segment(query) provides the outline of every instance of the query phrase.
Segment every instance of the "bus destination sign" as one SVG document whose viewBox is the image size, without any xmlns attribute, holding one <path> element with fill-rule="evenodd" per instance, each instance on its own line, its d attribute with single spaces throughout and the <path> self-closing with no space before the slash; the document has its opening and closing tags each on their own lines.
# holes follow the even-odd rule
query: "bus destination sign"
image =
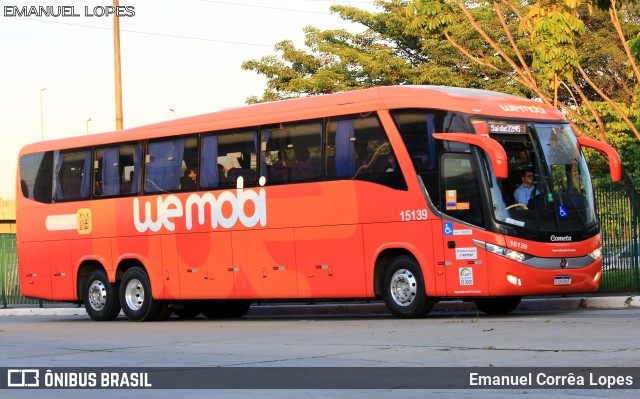
<svg viewBox="0 0 640 399">
<path fill-rule="evenodd" d="M 518 123 L 493 122 L 487 122 L 489 133 L 523 134 L 526 133 L 526 124 Z"/>
</svg>

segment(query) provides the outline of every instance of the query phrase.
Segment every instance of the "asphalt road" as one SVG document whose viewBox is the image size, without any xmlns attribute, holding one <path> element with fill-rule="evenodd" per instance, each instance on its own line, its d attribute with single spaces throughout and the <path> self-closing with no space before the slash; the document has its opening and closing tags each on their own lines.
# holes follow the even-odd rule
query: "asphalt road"
<svg viewBox="0 0 640 399">
<path fill-rule="evenodd" d="M 612 309 L 518 310 L 507 316 L 487 316 L 472 310 L 434 312 L 424 320 L 401 320 L 384 313 L 367 313 L 361 313 L 282 315 L 278 316 L 256 312 L 237 320 L 212 320 L 201 318 L 190 320 L 172 319 L 164 322 L 136 323 L 121 319 L 111 322 L 92 322 L 86 315 L 66 316 L 8 316 L 0 319 L 0 367 L 18 368 L 107 367 L 381 367 L 640 367 L 640 308 Z M 394 391 L 388 390 L 325 391 L 321 390 L 237 390 L 220 391 L 190 390 L 117 391 L 126 396 L 164 398 L 218 397 L 239 398 L 263 397 L 320 398 L 346 397 L 365 398 L 385 397 L 423 398 L 435 391 L 413 390 Z M 637 398 L 638 390 L 516 390 L 495 391 L 479 390 L 434 390 L 442 397 L 492 398 L 525 395 L 527 399 L 552 397 L 608 397 Z M 122 397 L 114 391 L 52 390 L 0 390 L 0 398 L 32 398 L 53 397 L 80 398 Z"/>
</svg>

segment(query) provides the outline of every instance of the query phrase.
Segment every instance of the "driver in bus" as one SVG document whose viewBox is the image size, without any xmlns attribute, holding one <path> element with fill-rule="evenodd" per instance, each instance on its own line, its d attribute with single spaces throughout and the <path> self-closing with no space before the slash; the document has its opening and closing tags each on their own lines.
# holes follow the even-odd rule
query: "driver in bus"
<svg viewBox="0 0 640 399">
<path fill-rule="evenodd" d="M 522 171 L 521 177 L 522 183 L 514 192 L 514 196 L 516 204 L 521 204 L 527 207 L 532 196 L 540 195 L 540 193 L 534 186 L 534 174 L 530 169 L 526 169 Z"/>
</svg>

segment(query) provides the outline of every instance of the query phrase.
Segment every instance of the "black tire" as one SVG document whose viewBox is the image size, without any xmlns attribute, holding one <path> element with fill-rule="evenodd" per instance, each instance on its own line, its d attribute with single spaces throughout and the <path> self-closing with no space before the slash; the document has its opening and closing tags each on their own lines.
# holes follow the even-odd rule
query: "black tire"
<svg viewBox="0 0 640 399">
<path fill-rule="evenodd" d="M 251 304 L 251 300 L 212 300 L 202 302 L 202 312 L 205 317 L 214 319 L 217 318 L 236 318 L 241 317 L 246 314 L 249 309 Z"/>
<path fill-rule="evenodd" d="M 181 303 L 182 307 L 173 309 L 174 313 L 180 318 L 187 319 L 195 318 L 197 316 L 201 313 L 201 304 L 197 301 L 185 301 Z"/>
<path fill-rule="evenodd" d="M 108 321 L 116 319 L 120 312 L 121 308 L 118 293 L 118 283 L 112 284 L 109 281 L 105 272 L 101 268 L 91 272 L 84 284 L 83 290 L 84 306 L 90 318 L 96 321 Z"/>
<path fill-rule="evenodd" d="M 425 317 L 431 310 L 437 301 L 435 298 L 427 297 L 424 282 L 420 267 L 414 258 L 410 256 L 403 255 L 393 259 L 386 272 L 384 280 L 384 301 L 389 310 L 395 315 L 401 318 L 418 318 Z"/>
<path fill-rule="evenodd" d="M 152 321 L 157 320 L 165 308 L 166 302 L 153 299 L 151 287 L 149 279 L 145 271 L 138 267 L 133 267 L 125 272 L 120 284 L 119 291 L 120 303 L 125 316 L 132 321 Z"/>
<path fill-rule="evenodd" d="M 155 321 L 165 321 L 167 320 L 173 315 L 174 311 L 169 305 L 170 305 L 170 301 L 159 301 L 160 303 L 160 312 L 159 310 L 157 317 L 156 315 Z"/>
<path fill-rule="evenodd" d="M 522 297 L 497 297 L 493 298 L 479 298 L 473 301 L 477 308 L 481 311 L 487 314 L 493 315 L 506 314 L 512 311 L 517 308 L 521 301 Z"/>
</svg>

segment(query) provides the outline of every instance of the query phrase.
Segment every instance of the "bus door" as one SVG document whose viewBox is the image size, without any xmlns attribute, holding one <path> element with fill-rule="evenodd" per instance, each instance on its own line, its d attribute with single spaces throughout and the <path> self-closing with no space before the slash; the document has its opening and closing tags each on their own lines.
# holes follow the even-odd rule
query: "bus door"
<svg viewBox="0 0 640 399">
<path fill-rule="evenodd" d="M 485 252 L 474 244 L 473 239 L 485 240 L 486 231 L 478 226 L 484 226 L 484 220 L 481 191 L 479 185 L 479 180 L 471 153 L 443 153 L 441 157 L 441 199 L 440 204 L 443 215 L 442 224 L 442 236 L 444 270 L 446 278 L 446 291 L 448 296 L 464 296 L 487 295 L 487 268 Z"/>
</svg>

